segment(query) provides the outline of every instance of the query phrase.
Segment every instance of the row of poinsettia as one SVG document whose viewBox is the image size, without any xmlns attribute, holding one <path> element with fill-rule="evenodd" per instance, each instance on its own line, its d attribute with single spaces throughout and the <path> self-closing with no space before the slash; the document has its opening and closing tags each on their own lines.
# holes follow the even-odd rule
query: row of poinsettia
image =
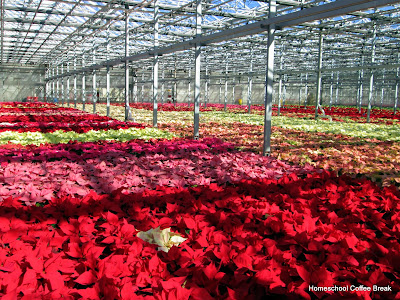
<svg viewBox="0 0 400 300">
<path fill-rule="evenodd" d="M 216 139 L 205 139 L 200 141 L 181 140 L 152 142 L 134 141 L 121 144 L 107 142 L 66 144 L 65 146 L 37 147 L 28 150 L 22 149 L 15 151 L 8 149 L 0 149 L 2 171 L 0 175 L 0 180 L 3 184 L 0 190 L 0 197 L 4 199 L 10 196 L 15 197 L 29 205 L 33 205 L 56 197 L 84 195 L 93 190 L 99 193 L 108 193 L 121 188 L 128 191 L 141 191 L 149 188 L 153 189 L 160 185 L 189 187 L 195 185 L 204 185 L 212 183 L 217 183 L 222 185 L 227 182 L 234 182 L 242 179 L 263 178 L 278 178 L 290 173 L 304 174 L 313 170 L 311 166 L 301 168 L 293 166 L 248 152 L 241 152 L 233 151 L 231 145 L 223 143 Z"/>
<path fill-rule="evenodd" d="M 1 203 L 0 291 L 2 299 L 45 297 L 53 299 L 63 297 L 94 299 L 259 299 L 273 296 L 311 299 L 330 295 L 334 298 L 355 297 L 362 299 L 380 298 L 393 299 L 399 297 L 400 264 L 399 193 L 396 189 L 380 189 L 369 181 L 340 177 L 323 172 L 300 179 L 293 174 L 276 180 L 241 181 L 224 187 L 214 184 L 189 188 L 175 187 L 162 187 L 137 193 L 128 193 L 117 190 L 107 196 L 92 192 L 82 197 L 65 196 L 53 198 L 44 206 L 25 206 L 11 196 Z M 183 244 L 161 251 L 158 245 L 145 242 L 141 233 L 158 227 L 167 228 L 182 237 Z M 350 289 L 344 292 L 310 292 L 309 286 L 331 287 L 338 286 Z M 392 292 L 350 291 L 351 287 L 390 287 Z M 172 243 L 165 238 L 165 245 Z"/>
<path fill-rule="evenodd" d="M 349 173 L 355 175 L 365 175 L 375 181 L 379 181 L 382 185 L 400 184 L 400 176 L 397 171 L 400 167 L 400 129 L 399 125 L 364 124 L 351 122 L 330 122 L 322 120 L 317 121 L 282 117 L 273 117 L 272 138 L 272 155 L 293 163 L 303 165 L 307 164 L 341 173 Z M 202 112 L 200 120 L 200 137 L 217 137 L 234 144 L 242 150 L 251 151 L 258 153 L 262 152 L 263 138 L 263 118 L 258 115 L 249 115 L 218 112 Z M 162 112 L 159 117 L 159 128 L 172 132 L 181 137 L 192 137 L 193 131 L 193 115 L 189 112 Z M 136 119 L 144 122 L 153 120 L 151 111 L 140 109 L 134 109 L 133 113 Z M 112 114 L 113 118 L 123 118 L 123 108 L 112 108 Z M 98 109 L 105 112 L 105 106 L 98 105 Z"/>
<path fill-rule="evenodd" d="M 367 111 L 364 107 L 360 112 L 357 107 L 333 107 L 324 109 L 326 115 L 332 116 L 334 121 L 352 120 L 358 122 L 366 122 L 366 117 Z M 280 112 L 286 116 L 300 117 L 305 118 L 313 118 L 315 113 L 315 106 L 307 106 L 287 105 L 280 108 Z M 388 109 L 371 109 L 370 121 L 380 123 L 384 121 L 388 124 L 400 120 L 400 114 L 393 114 L 393 111 Z M 179 103 L 173 104 L 167 103 L 157 105 L 160 111 L 193 111 L 193 104 Z M 200 107 L 200 111 L 224 111 L 224 104 L 219 104 L 211 103 L 206 106 L 203 103 Z M 229 104 L 227 107 L 227 111 L 231 113 L 244 113 L 248 112 L 247 106 Z M 130 103 L 131 108 L 153 110 L 153 103 Z M 252 112 L 258 114 L 263 114 L 264 110 L 264 106 L 260 105 L 252 105 L 251 108 Z M 275 104 L 272 109 L 273 111 L 273 115 L 277 115 L 278 108 Z M 121 106 L 123 104 L 114 104 L 117 106 Z M 323 111 L 319 111 L 320 115 Z"/>
<path fill-rule="evenodd" d="M 173 135 L 151 128 L 146 125 L 132 122 L 124 122 L 112 119 L 105 116 L 95 115 L 69 108 L 60 108 L 44 103 L 39 107 L 37 107 L 38 103 L 19 103 L 14 112 L 13 104 L 5 103 L 0 108 L 0 144 L 5 144 L 10 143 L 28 145 L 32 144 L 36 145 L 50 143 L 66 143 L 71 140 L 84 141 L 111 140 L 125 141 L 134 138 L 146 137 L 150 138 L 151 136 L 158 137 L 171 138 Z"/>
<path fill-rule="evenodd" d="M 0 105 L 0 109 L 8 108 L 17 109 L 28 109 L 35 108 L 39 109 L 44 108 L 53 108 L 57 107 L 54 103 L 36 102 L 1 102 Z"/>
<path fill-rule="evenodd" d="M 5 299 L 26 298 L 57 298 L 62 297 L 96 299 L 223 299 L 264 298 L 269 296 L 298 298 L 325 297 L 328 293 L 309 292 L 309 285 L 330 286 L 389 285 L 394 292 L 382 293 L 361 292 L 329 294 L 338 297 L 346 296 L 394 298 L 398 295 L 399 263 L 400 251 L 398 241 L 399 192 L 393 188 L 380 189 L 368 180 L 359 180 L 289 165 L 274 159 L 234 150 L 232 146 L 215 139 L 205 139 L 200 141 L 180 140 L 82 143 L 73 142 L 63 145 L 31 146 L 13 151 L 10 144 L 1 149 L 1 194 L 4 200 L 0 206 L 0 296 Z M 165 252 L 158 249 L 175 244 L 164 235 L 162 245 L 152 245 L 146 231 L 158 228 L 171 228 L 184 243 Z"/>
</svg>

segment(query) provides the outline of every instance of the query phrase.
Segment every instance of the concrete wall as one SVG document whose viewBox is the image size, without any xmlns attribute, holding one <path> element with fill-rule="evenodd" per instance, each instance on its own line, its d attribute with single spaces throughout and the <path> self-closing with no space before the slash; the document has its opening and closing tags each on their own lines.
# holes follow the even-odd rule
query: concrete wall
<svg viewBox="0 0 400 300">
<path fill-rule="evenodd" d="M 0 102 L 13 101 L 21 101 L 27 97 L 31 96 L 44 97 L 44 89 L 43 84 L 44 74 L 43 70 L 26 67 L 15 65 L 0 66 Z"/>
</svg>

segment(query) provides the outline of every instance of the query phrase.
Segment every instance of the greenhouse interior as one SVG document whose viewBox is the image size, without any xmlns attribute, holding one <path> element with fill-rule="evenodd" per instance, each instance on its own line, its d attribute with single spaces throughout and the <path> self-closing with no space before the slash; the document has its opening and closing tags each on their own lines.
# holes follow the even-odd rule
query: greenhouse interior
<svg viewBox="0 0 400 300">
<path fill-rule="evenodd" d="M 400 299 L 400 115 L 398 111 L 400 58 L 400 0 L 265 0 L 261 1 L 245 0 L 0 0 L 0 299 L 336 299 Z"/>
</svg>

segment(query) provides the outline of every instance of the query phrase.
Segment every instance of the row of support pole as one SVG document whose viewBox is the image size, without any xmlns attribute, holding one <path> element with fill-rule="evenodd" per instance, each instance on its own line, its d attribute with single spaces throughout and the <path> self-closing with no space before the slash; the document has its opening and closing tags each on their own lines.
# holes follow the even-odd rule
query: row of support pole
<svg viewBox="0 0 400 300">
<path fill-rule="evenodd" d="M 271 151 L 271 128 L 274 73 L 274 48 L 275 24 L 269 24 L 267 30 L 268 37 L 264 107 L 264 128 L 263 155 L 269 155 Z M 153 95 L 153 127 L 157 127 L 158 96 L 159 82 L 159 1 L 154 0 L 154 34 L 153 83 L 152 87 Z M 194 130 L 193 135 L 194 139 L 199 139 L 200 103 L 200 95 L 201 79 L 200 75 L 201 65 L 201 44 L 194 44 Z M 318 61 L 317 68 L 315 118 L 318 118 L 319 110 L 323 110 L 321 106 L 323 50 L 323 32 L 321 27 L 319 34 Z M 125 59 L 125 121 L 133 120 L 130 112 L 129 61 Z M 251 112 L 253 76 L 253 47 L 251 47 L 251 55 L 248 78 L 248 112 Z M 196 37 L 200 37 L 202 33 L 202 9 L 201 0 L 196 0 Z M 46 95 L 55 98 L 60 95 L 59 79 L 46 83 Z M 125 57 L 129 57 L 129 5 L 125 6 Z M 107 65 L 106 76 L 106 89 L 107 115 L 110 116 L 110 66 Z M 373 94 L 374 73 L 371 68 L 369 89 L 367 122 L 370 121 L 371 102 Z M 228 57 L 226 57 L 225 76 L 224 110 L 227 110 L 228 96 Z M 93 112 L 96 112 L 97 95 L 96 76 L 96 71 L 93 71 L 92 77 L 93 81 L 93 93 L 92 97 L 93 103 Z M 360 109 L 362 104 L 362 88 L 363 70 L 359 70 L 358 101 Z M 371 59 L 372 66 L 375 61 L 376 33 L 376 24 L 373 28 Z M 85 111 L 86 95 L 86 74 L 82 73 L 82 104 Z M 283 75 L 279 75 L 278 114 L 283 100 L 282 93 Z M 134 102 L 138 101 L 137 78 L 135 73 L 133 81 L 132 97 Z M 269 18 L 273 18 L 276 14 L 276 0 L 270 0 L 269 5 Z M 208 69 L 206 63 L 205 94 L 205 103 L 208 103 L 208 89 L 209 79 Z M 74 108 L 77 104 L 77 76 L 74 74 Z M 333 85 L 334 77 L 332 73 L 330 92 L 330 108 L 333 102 Z M 59 65 L 48 71 L 48 75 L 59 75 Z M 162 73 L 162 81 L 161 102 L 164 102 L 164 67 Z M 61 100 L 64 105 L 64 80 L 61 78 Z M 69 106 L 70 80 L 68 76 L 66 90 L 68 97 L 67 103 Z M 177 93 L 176 61 L 175 59 L 174 92 Z M 397 69 L 396 96 L 395 113 L 397 106 L 397 102 L 399 69 Z M 142 82 L 141 99 L 144 100 L 144 72 L 142 72 Z M 221 104 L 222 90 L 222 79 L 220 79 L 219 85 L 220 91 L 219 100 Z M 305 95 L 307 99 L 308 87 L 308 81 L 307 74 L 305 74 L 306 88 Z M 96 64 L 96 51 L 94 47 L 92 63 Z M 191 76 L 189 68 L 189 78 L 188 91 L 190 96 Z M 283 53 L 281 53 L 280 69 L 283 70 Z M 235 82 L 233 82 L 232 93 L 234 98 L 235 92 Z M 109 60 L 109 44 L 107 44 L 107 60 Z M 85 60 L 82 56 L 82 67 L 85 68 Z M 71 63 L 67 62 L 67 73 Z M 76 57 L 73 64 L 76 71 Z M 61 64 L 61 77 L 64 70 Z M 336 93 L 336 103 L 338 96 L 338 87 Z M 299 94 L 299 102 L 301 98 L 301 88 Z M 337 88 L 339 79 L 339 72 L 337 78 Z"/>
</svg>

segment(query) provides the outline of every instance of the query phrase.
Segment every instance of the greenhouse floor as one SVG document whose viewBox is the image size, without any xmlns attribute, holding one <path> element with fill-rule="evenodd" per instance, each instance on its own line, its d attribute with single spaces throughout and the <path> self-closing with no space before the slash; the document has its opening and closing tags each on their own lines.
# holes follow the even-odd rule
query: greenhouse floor
<svg viewBox="0 0 400 300">
<path fill-rule="evenodd" d="M 400 120 L 388 111 L 376 111 L 370 123 L 350 109 L 334 110 L 333 121 L 323 120 L 314 121 L 306 110 L 294 107 L 283 108 L 279 117 L 274 109 L 272 136 L 272 156 L 261 157 L 263 122 L 262 110 L 254 106 L 254 114 L 246 114 L 242 108 L 231 105 L 226 113 L 218 105 L 200 113 L 200 140 L 192 140 L 193 112 L 169 106 L 158 114 L 158 128 L 152 128 L 152 112 L 149 105 L 132 104 L 132 112 L 135 122 L 123 122 L 124 107 L 111 106 L 111 119 L 107 118 L 105 104 L 96 104 L 97 114 L 90 114 L 94 108 L 86 103 L 86 112 L 44 103 L 1 103 L 0 108 L 0 199 L 0 295 L 2 299 L 193 299 L 312 299 L 316 298 L 393 299 L 400 297 L 400 173 Z M 314 291 L 313 287 L 335 287 L 335 291 Z"/>
</svg>

